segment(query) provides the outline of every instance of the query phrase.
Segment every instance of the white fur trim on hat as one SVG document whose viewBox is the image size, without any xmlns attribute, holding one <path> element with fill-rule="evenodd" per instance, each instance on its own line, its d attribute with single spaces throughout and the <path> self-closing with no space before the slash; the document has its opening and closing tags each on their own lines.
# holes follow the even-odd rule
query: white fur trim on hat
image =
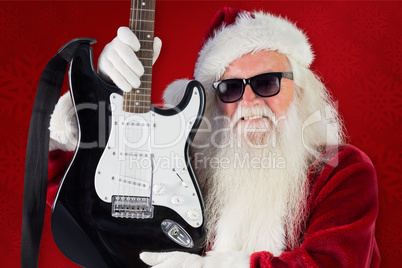
<svg viewBox="0 0 402 268">
<path fill-rule="evenodd" d="M 275 50 L 284 55 L 293 59 L 303 67 L 308 68 L 313 60 L 314 56 L 307 38 L 301 30 L 297 28 L 294 24 L 283 18 L 266 13 L 260 12 L 251 13 L 245 12 L 240 13 L 234 23 L 217 29 L 214 34 L 204 45 L 199 54 L 195 69 L 194 78 L 204 84 L 209 84 L 219 80 L 231 62 L 250 52 L 262 50 Z"/>
</svg>

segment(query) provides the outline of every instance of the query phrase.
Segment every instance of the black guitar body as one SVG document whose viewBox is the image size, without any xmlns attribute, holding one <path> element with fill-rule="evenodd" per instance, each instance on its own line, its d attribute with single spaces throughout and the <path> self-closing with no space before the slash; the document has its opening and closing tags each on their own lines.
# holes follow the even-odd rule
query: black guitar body
<svg viewBox="0 0 402 268">
<path fill-rule="evenodd" d="M 118 88 L 106 84 L 97 75 L 93 64 L 92 49 L 88 41 L 78 40 L 75 45 L 69 72 L 70 86 L 80 132 L 77 148 L 72 161 L 60 185 L 52 211 L 52 216 L 51 220 L 53 237 L 58 247 L 69 259 L 78 264 L 85 267 L 147 267 L 139 258 L 139 253 L 143 251 L 184 251 L 198 254 L 202 252 L 205 235 L 204 222 L 199 228 L 194 228 L 188 224 L 173 210 L 162 206 L 154 206 L 154 216 L 150 219 L 128 219 L 111 217 L 111 204 L 103 201 L 99 198 L 95 190 L 94 181 L 95 170 L 104 150 L 110 131 L 110 103 L 109 98 L 112 93 L 121 92 Z M 194 243 L 193 248 L 184 248 L 173 241 L 161 230 L 161 223 L 167 219 L 172 220 L 184 228 L 191 237 Z M 185 107 L 194 87 L 202 88 L 197 81 L 192 81 L 188 87 L 181 103 L 174 109 L 160 109 L 156 107 L 151 107 L 154 112 L 168 116 Z M 196 179 L 189 163 L 188 144 L 193 138 L 195 131 L 189 136 L 186 148 L 186 160 L 203 210 L 204 206 Z M 204 108 L 204 92 L 200 89 L 201 107 L 199 112 L 201 116 Z M 74 40 L 69 46 L 74 46 Z"/>
</svg>

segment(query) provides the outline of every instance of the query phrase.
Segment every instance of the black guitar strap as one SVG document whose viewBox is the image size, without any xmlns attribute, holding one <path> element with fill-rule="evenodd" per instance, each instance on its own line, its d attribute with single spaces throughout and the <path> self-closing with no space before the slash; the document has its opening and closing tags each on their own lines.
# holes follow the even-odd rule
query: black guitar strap
<svg viewBox="0 0 402 268">
<path fill-rule="evenodd" d="M 81 38 L 72 40 L 62 47 L 59 51 L 48 63 L 43 71 L 38 85 L 31 118 L 28 137 L 25 168 L 23 209 L 21 243 L 21 267 L 37 267 L 38 262 L 40 241 L 43 227 L 46 204 L 47 185 L 48 173 L 49 139 L 50 134 L 49 129 L 50 117 L 60 96 L 61 90 L 68 65 L 78 47 L 83 43 L 94 43 L 94 39 Z"/>
<path fill-rule="evenodd" d="M 49 128 L 50 117 L 59 98 L 68 63 L 60 54 L 56 54 L 47 64 L 41 76 L 37 90 L 30 123 L 27 146 L 25 169 L 23 211 L 21 241 L 21 267 L 37 267 L 40 242 L 44 220 L 46 202 L 48 171 L 49 139 Z"/>
</svg>

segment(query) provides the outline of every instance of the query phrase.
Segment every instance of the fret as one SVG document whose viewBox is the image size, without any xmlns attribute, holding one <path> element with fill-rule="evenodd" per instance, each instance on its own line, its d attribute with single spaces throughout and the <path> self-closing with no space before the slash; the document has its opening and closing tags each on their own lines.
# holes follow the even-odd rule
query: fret
<svg viewBox="0 0 402 268">
<path fill-rule="evenodd" d="M 153 49 L 145 49 L 141 48 L 142 51 L 147 52 L 152 52 L 153 54 Z"/>
<path fill-rule="evenodd" d="M 140 85 L 143 85 L 149 83 L 149 84 L 153 82 L 151 81 L 141 81 L 144 82 Z M 138 88 L 134 89 L 137 90 L 145 88 L 146 87 L 140 87 Z"/>
<path fill-rule="evenodd" d="M 147 40 L 153 42 L 153 32 L 147 31 L 143 31 L 133 30 L 133 32 L 137 33 L 138 36 L 137 36 L 139 40 L 145 40 L 143 41 Z"/>
<path fill-rule="evenodd" d="M 136 96 L 147 96 L 148 97 L 152 95 L 148 94 L 144 94 L 136 93 Z"/>
<path fill-rule="evenodd" d="M 126 103 L 130 105 L 130 104 L 132 105 L 134 104 L 139 105 L 141 102 L 141 104 L 145 103 L 147 106 L 150 101 L 150 99 L 148 97 L 151 95 L 147 95 L 146 97 L 143 96 L 139 97 L 141 96 L 136 96 L 136 98 L 132 98 L 131 99 L 132 95 L 128 96 L 127 97 L 126 95 L 127 99 Z"/>
<path fill-rule="evenodd" d="M 148 31 L 152 31 L 154 26 L 154 22 L 152 21 L 146 20 L 130 19 L 130 25 L 132 25 L 131 29 L 132 28 L 140 28 L 138 27 L 144 28 L 139 31 L 144 31 L 144 30 Z"/>
<path fill-rule="evenodd" d="M 153 31 L 151 35 L 151 33 L 143 32 L 133 31 L 137 36 L 137 38 L 141 41 L 153 42 L 154 38 L 153 33 Z"/>
<path fill-rule="evenodd" d="M 143 52 L 150 53 L 147 55 L 143 55 L 147 58 L 150 59 L 153 57 L 149 57 L 147 56 L 153 55 L 153 42 L 143 43 L 140 41 L 141 47 L 140 51 L 144 51 Z M 141 52 L 139 52 L 141 53 L 143 53 Z"/>
<path fill-rule="evenodd" d="M 134 31 L 141 32 L 148 32 L 152 33 L 155 31 L 151 30 L 136 30 Z"/>
<path fill-rule="evenodd" d="M 128 108 L 132 111 L 129 112 L 143 112 L 150 109 L 150 107 L 146 106 L 142 106 L 138 105 L 140 106 L 130 106 L 126 108 Z"/>
<path fill-rule="evenodd" d="M 128 107 L 145 108 L 150 108 L 150 103 L 151 105 L 150 101 L 138 101 L 140 102 L 136 101 L 138 102 L 130 102 L 125 104 L 126 107 L 128 108 Z"/>
<path fill-rule="evenodd" d="M 125 96 L 127 97 L 127 101 L 136 101 L 140 100 L 144 101 L 148 101 L 150 100 L 144 99 L 140 99 L 139 96 L 140 94 L 134 94 L 130 93 L 129 93 Z M 149 97 L 152 95 L 148 94 L 142 94 L 140 95 L 143 95 Z"/>
<path fill-rule="evenodd" d="M 148 98 L 144 99 L 139 97 L 139 94 L 127 93 L 125 96 L 127 101 L 151 101 Z M 151 97 L 150 96 L 152 95 L 150 94 L 143 94 L 143 96 Z"/>
<path fill-rule="evenodd" d="M 146 94 L 150 95 L 150 92 L 146 91 L 147 90 L 152 90 L 149 88 L 144 88 L 140 89 L 136 89 L 131 92 L 128 92 L 128 94 L 135 95 L 142 94 Z"/>
<path fill-rule="evenodd" d="M 151 102 L 147 100 L 130 100 L 132 101 L 127 101 L 125 104 L 126 107 L 146 107 L 150 108 Z"/>
<path fill-rule="evenodd" d="M 155 10 L 149 9 L 141 9 L 139 10 L 144 11 L 155 12 Z M 137 10 L 134 8 L 130 8 L 131 11 Z"/>
<path fill-rule="evenodd" d="M 135 102 L 128 104 L 126 104 L 126 107 L 135 108 L 150 108 L 150 101 L 138 101 L 140 102 Z"/>
<path fill-rule="evenodd" d="M 127 93 L 132 94 L 134 94 L 132 95 L 137 94 L 147 93 L 143 91 L 147 90 L 151 90 L 152 89 L 148 88 L 142 87 L 144 88 L 137 88 L 133 89 L 133 91 Z M 142 91 L 144 92 L 141 92 Z"/>
<path fill-rule="evenodd" d="M 140 19 L 130 19 L 130 21 L 133 21 L 138 22 L 136 21 L 143 22 L 149 22 L 154 23 L 154 20 L 150 20 Z"/>
</svg>

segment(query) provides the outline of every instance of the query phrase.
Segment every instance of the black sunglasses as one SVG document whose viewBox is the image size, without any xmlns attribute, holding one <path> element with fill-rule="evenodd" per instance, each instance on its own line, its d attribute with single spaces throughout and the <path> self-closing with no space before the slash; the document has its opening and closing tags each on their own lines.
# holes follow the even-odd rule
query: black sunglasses
<svg viewBox="0 0 402 268">
<path fill-rule="evenodd" d="M 255 94 L 261 97 L 269 97 L 277 95 L 280 91 L 281 78 L 284 77 L 293 80 L 293 72 L 272 72 L 262 74 L 246 79 L 228 79 L 220 81 L 213 83 L 213 87 L 217 92 L 218 96 L 222 102 L 227 103 L 231 103 L 239 101 L 243 96 L 246 85 L 249 84 Z"/>
</svg>

